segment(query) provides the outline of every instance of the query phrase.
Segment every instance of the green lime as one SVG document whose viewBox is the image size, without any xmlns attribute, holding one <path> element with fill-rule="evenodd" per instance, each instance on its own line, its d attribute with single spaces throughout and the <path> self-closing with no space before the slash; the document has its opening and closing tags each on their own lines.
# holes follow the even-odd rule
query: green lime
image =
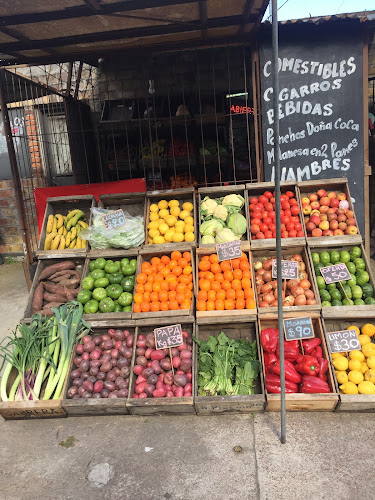
<svg viewBox="0 0 375 500">
<path fill-rule="evenodd" d="M 326 285 L 323 277 L 322 276 L 318 276 L 316 277 L 318 289 L 326 289 Z"/>
<path fill-rule="evenodd" d="M 332 264 L 335 264 L 339 262 L 340 260 L 340 252 L 336 250 L 332 250 L 330 254 L 330 260 Z"/>
<path fill-rule="evenodd" d="M 105 276 L 105 271 L 101 269 L 96 269 L 90 273 L 90 276 L 96 280 L 100 278 L 104 278 Z"/>
<path fill-rule="evenodd" d="M 364 298 L 373 297 L 374 295 L 374 291 L 373 286 L 369 283 L 367 282 L 362 285 L 363 296 Z"/>
<path fill-rule="evenodd" d="M 361 247 L 355 246 L 350 250 L 351 260 L 355 260 L 353 259 L 361 257 L 362 253 Z"/>
<path fill-rule="evenodd" d="M 96 280 L 95 279 L 94 287 L 97 288 L 106 288 L 108 286 L 109 282 L 108 278 L 104 277 L 105 278 L 100 278 Z"/>
<path fill-rule="evenodd" d="M 95 262 L 93 261 L 91 261 L 89 265 L 89 271 L 92 272 L 95 268 Z"/>
<path fill-rule="evenodd" d="M 320 262 L 319 253 L 315 252 L 312 252 L 311 257 L 312 255 L 312 259 L 313 265 L 318 264 Z"/>
<path fill-rule="evenodd" d="M 365 300 L 365 304 L 368 305 L 374 305 L 375 303 L 375 299 L 372 297 L 366 297 Z"/>
<path fill-rule="evenodd" d="M 322 307 L 331 307 L 332 303 L 331 305 L 331 302 L 327 301 L 323 301 L 322 303 Z"/>
<path fill-rule="evenodd" d="M 94 314 L 98 312 L 99 304 L 97 300 L 89 300 L 84 306 L 84 313 L 87 314 Z"/>
<path fill-rule="evenodd" d="M 356 270 L 356 267 L 354 263 L 352 262 L 347 262 L 346 265 L 348 269 L 351 274 L 355 274 Z"/>
<path fill-rule="evenodd" d="M 93 292 L 93 298 L 99 302 L 107 297 L 107 291 L 103 288 L 95 288 Z"/>
<path fill-rule="evenodd" d="M 131 312 L 132 310 L 132 306 L 125 306 L 122 308 L 122 312 Z"/>
<path fill-rule="evenodd" d="M 357 272 L 359 270 L 365 270 L 366 268 L 365 261 L 361 258 L 355 258 L 353 261 L 354 265 L 355 264 Z"/>
<path fill-rule="evenodd" d="M 350 259 L 350 255 L 348 251 L 341 251 L 340 254 L 340 260 L 343 264 L 344 263 L 350 262 L 351 258 Z"/>
<path fill-rule="evenodd" d="M 118 272 L 112 274 L 109 274 L 108 278 L 110 284 L 120 284 L 124 277 L 122 273 Z"/>
<path fill-rule="evenodd" d="M 99 308 L 102 313 L 107 313 L 114 312 L 115 308 L 115 302 L 110 297 L 106 297 L 99 302 Z"/>
<path fill-rule="evenodd" d="M 106 264 L 106 260 L 103 258 L 98 258 L 94 261 L 94 265 L 95 269 L 99 269 L 103 270 Z"/>
<path fill-rule="evenodd" d="M 94 286 L 94 278 L 90 276 L 88 276 L 82 280 L 82 288 L 85 290 L 93 290 Z"/>
<path fill-rule="evenodd" d="M 123 288 L 118 284 L 115 284 L 107 286 L 106 291 L 108 295 L 111 299 L 118 299 L 123 292 Z"/>
<path fill-rule="evenodd" d="M 330 260 L 330 254 L 326 251 L 324 251 L 320 253 L 320 263 L 324 264 L 324 266 L 328 265 L 331 261 Z"/>
<path fill-rule="evenodd" d="M 363 291 L 361 287 L 357 285 L 356 285 L 351 289 L 352 291 L 352 298 L 355 299 L 361 299 L 363 294 Z"/>
<path fill-rule="evenodd" d="M 332 301 L 332 306 L 337 306 L 335 307 L 340 306 L 342 306 L 343 305 L 341 301 L 339 300 L 336 300 Z"/>
<path fill-rule="evenodd" d="M 124 307 L 125 306 L 129 306 L 131 305 L 133 300 L 133 296 L 131 293 L 127 292 L 122 292 L 118 299 L 119 304 Z"/>
<path fill-rule="evenodd" d="M 77 301 L 83 304 L 85 304 L 91 300 L 91 297 L 92 293 L 90 290 L 86 289 L 84 289 L 79 292 L 77 296 Z"/>
<path fill-rule="evenodd" d="M 354 305 L 365 305 L 365 302 L 361 299 L 355 299 L 354 301 Z"/>
</svg>

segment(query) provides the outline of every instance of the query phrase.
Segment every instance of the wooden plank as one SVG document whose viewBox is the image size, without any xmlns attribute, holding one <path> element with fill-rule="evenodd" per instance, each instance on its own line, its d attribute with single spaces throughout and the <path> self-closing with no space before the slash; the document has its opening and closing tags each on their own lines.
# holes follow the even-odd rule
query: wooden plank
<svg viewBox="0 0 375 500">
<path fill-rule="evenodd" d="M 194 377 L 192 380 L 193 391 L 191 397 L 155 398 L 135 399 L 133 398 L 136 376 L 132 370 L 131 374 L 129 395 L 126 406 L 130 413 L 134 415 L 155 415 L 174 414 L 178 415 L 183 414 L 194 414 L 195 412 L 194 404 L 195 384 Z M 136 337 L 134 345 L 135 347 L 138 335 L 152 332 L 153 330 L 152 326 L 136 326 Z M 181 322 L 182 329 L 186 331 L 191 335 L 195 335 L 195 324 L 191 323 L 187 324 L 182 321 Z M 193 344 L 192 359 L 192 367 L 194 367 L 196 363 L 196 347 L 194 342 Z M 131 366 L 134 367 L 135 363 L 135 351 L 134 349 L 132 362 Z M 157 320 L 155 322 L 154 329 L 158 326 Z"/>
<path fill-rule="evenodd" d="M 261 370 L 258 380 L 255 383 L 255 394 L 250 395 L 220 396 L 199 396 L 197 380 L 198 378 L 198 360 L 194 367 L 195 393 L 195 399 L 194 404 L 197 415 L 208 415 L 230 413 L 251 413 L 264 411 L 265 401 L 263 375 Z M 198 340 L 205 341 L 211 336 L 218 336 L 221 330 L 232 339 L 242 339 L 247 340 L 252 343 L 255 339 L 257 341 L 258 357 L 260 361 L 259 339 L 256 321 L 250 321 L 243 323 L 233 324 L 230 320 L 227 322 L 223 321 L 221 325 L 196 326 L 196 335 Z M 199 347 L 197 345 L 197 360 Z"/>
</svg>

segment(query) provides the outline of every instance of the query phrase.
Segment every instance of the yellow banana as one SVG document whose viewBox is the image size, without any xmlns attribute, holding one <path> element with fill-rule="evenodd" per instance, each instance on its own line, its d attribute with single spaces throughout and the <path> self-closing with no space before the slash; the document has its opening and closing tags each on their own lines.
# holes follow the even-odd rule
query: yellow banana
<svg viewBox="0 0 375 500">
<path fill-rule="evenodd" d="M 80 209 L 76 209 L 71 211 L 70 211 L 67 216 L 66 219 L 68 221 L 72 218 L 78 213 L 82 211 Z"/>
<path fill-rule="evenodd" d="M 63 232 L 64 228 L 62 227 L 60 227 L 57 232 L 59 235 L 63 235 Z"/>
<path fill-rule="evenodd" d="M 64 219 L 63 221 L 63 216 L 60 214 L 58 214 L 55 216 L 57 220 L 57 227 L 58 229 L 62 227 L 63 225 Z"/>
<path fill-rule="evenodd" d="M 57 232 L 57 219 L 54 217 L 53 223 L 52 232 Z"/>
<path fill-rule="evenodd" d="M 76 247 L 76 239 L 73 239 L 70 244 L 69 247 L 71 249 Z"/>
<path fill-rule="evenodd" d="M 60 250 L 66 249 L 65 248 L 65 238 L 62 234 L 61 236 L 60 241 L 58 248 Z"/>
<path fill-rule="evenodd" d="M 88 224 L 82 220 L 79 220 L 78 223 L 83 229 L 86 229 L 88 226 Z"/>
<path fill-rule="evenodd" d="M 51 248 L 49 249 L 53 250 L 56 250 L 59 246 L 60 241 L 61 237 L 61 235 L 57 235 L 53 240 L 52 245 L 51 243 Z"/>
<path fill-rule="evenodd" d="M 76 242 L 76 248 L 83 248 L 82 245 L 82 238 L 81 240 L 80 236 L 78 236 Z"/>
<path fill-rule="evenodd" d="M 44 250 L 50 250 L 51 243 L 53 239 L 57 236 L 57 232 L 53 232 L 55 233 L 49 233 L 46 237 L 45 239 Z"/>
<path fill-rule="evenodd" d="M 73 227 L 70 231 L 71 236 L 71 240 L 75 239 L 77 235 L 77 231 L 76 227 Z"/>
<path fill-rule="evenodd" d="M 75 227 L 76 231 L 77 236 L 80 232 L 81 232 L 82 228 L 81 226 L 77 224 Z"/>
<path fill-rule="evenodd" d="M 51 214 L 50 214 L 47 221 L 46 231 L 47 233 L 51 233 L 52 231 L 54 220 L 54 216 Z"/>
<path fill-rule="evenodd" d="M 68 230 L 75 226 L 78 223 L 79 219 L 84 218 L 85 216 L 84 212 L 81 210 L 77 210 L 79 211 L 74 211 L 76 212 L 75 215 L 68 220 L 66 226 Z"/>
<path fill-rule="evenodd" d="M 65 238 L 65 247 L 68 248 L 69 248 L 71 240 L 70 235 L 70 233 L 68 233 Z"/>
<path fill-rule="evenodd" d="M 63 235 L 66 236 L 68 232 L 65 226 L 63 226 Z"/>
</svg>

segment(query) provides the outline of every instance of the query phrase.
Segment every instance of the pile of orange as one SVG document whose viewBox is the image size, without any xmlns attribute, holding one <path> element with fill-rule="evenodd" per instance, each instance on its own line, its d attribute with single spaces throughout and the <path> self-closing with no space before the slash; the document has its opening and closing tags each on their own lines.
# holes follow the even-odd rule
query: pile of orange
<svg viewBox="0 0 375 500">
<path fill-rule="evenodd" d="M 135 287 L 134 302 L 134 313 L 147 312 L 153 312 L 186 309 L 190 309 L 193 295 L 193 270 L 191 264 L 191 252 L 185 252 L 173 251 L 170 256 L 164 255 L 161 257 L 152 257 L 150 263 L 146 261 L 142 263 L 141 270 L 136 279 L 137 283 Z"/>
<path fill-rule="evenodd" d="M 246 255 L 243 252 L 240 258 L 224 261 L 220 263 L 217 254 L 208 255 L 201 258 L 198 268 L 199 288 L 196 306 L 198 311 L 233 310 L 254 309 L 256 306 L 254 298 L 254 292 L 252 288 L 250 264 Z"/>
</svg>

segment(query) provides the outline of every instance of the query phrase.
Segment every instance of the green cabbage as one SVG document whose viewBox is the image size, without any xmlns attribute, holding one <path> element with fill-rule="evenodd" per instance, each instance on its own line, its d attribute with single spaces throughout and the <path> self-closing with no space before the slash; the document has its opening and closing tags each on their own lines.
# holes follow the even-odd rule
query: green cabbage
<svg viewBox="0 0 375 500">
<path fill-rule="evenodd" d="M 202 244 L 215 244 L 215 237 L 213 236 L 207 235 L 202 237 Z"/>
<path fill-rule="evenodd" d="M 235 234 L 229 229 L 225 228 L 218 231 L 217 230 L 216 237 L 216 243 L 224 243 L 239 240 L 239 237 Z"/>
<path fill-rule="evenodd" d="M 247 227 L 247 223 L 245 218 L 242 214 L 238 213 L 234 213 L 229 216 L 227 223 L 227 227 L 233 231 L 233 232 L 239 236 L 241 236 L 246 233 Z"/>
<path fill-rule="evenodd" d="M 202 223 L 200 227 L 200 233 L 204 236 L 213 236 L 215 235 L 215 231 L 218 230 L 222 229 L 225 225 L 223 221 L 219 219 L 213 218 Z"/>
</svg>

